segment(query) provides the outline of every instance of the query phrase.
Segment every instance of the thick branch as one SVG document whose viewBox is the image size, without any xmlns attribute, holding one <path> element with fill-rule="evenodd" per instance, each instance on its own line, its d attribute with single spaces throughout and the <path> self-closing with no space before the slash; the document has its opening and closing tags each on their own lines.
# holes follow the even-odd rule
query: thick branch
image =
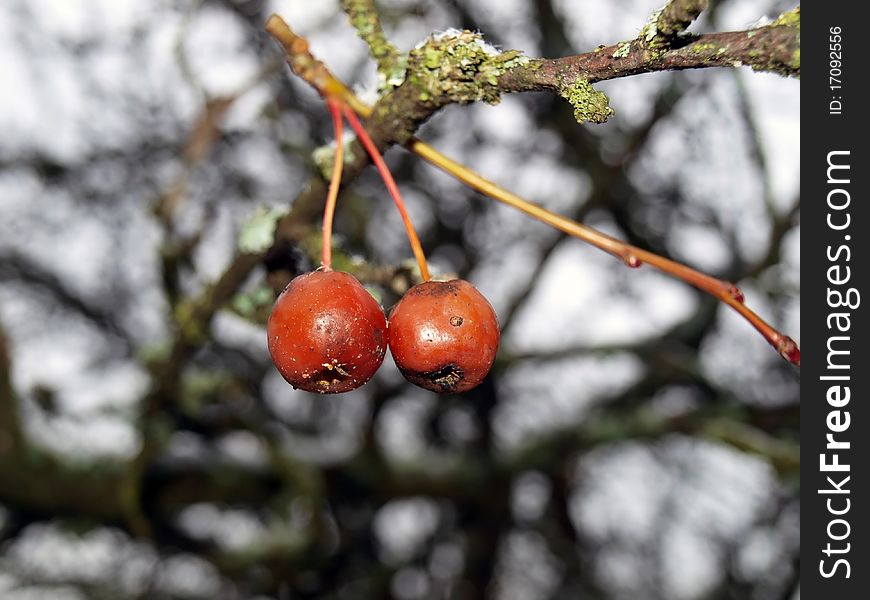
<svg viewBox="0 0 870 600">
<path fill-rule="evenodd" d="M 610 113 L 604 97 L 590 88 L 591 83 L 649 72 L 700 68 L 749 66 L 756 70 L 774 72 L 789 76 L 800 76 L 800 7 L 782 16 L 770 25 L 746 31 L 707 34 L 695 37 L 680 47 L 659 47 L 642 37 L 574 56 L 554 59 L 530 59 L 515 51 L 498 53 L 486 45 L 480 35 L 469 32 L 433 36 L 409 53 L 405 80 L 401 85 L 381 97 L 374 108 L 368 130 L 385 143 L 407 143 L 417 128 L 438 110 L 448 104 L 483 101 L 495 103 L 503 93 L 552 90 L 571 101 L 582 120 L 603 121 Z M 331 75 L 326 67 L 311 55 L 304 39 L 299 37 L 277 16 L 272 16 L 265 27 L 284 47 L 293 70 L 326 96 L 339 97 L 361 113 L 351 93 Z M 678 2 L 683 21 L 698 8 Z"/>
<path fill-rule="evenodd" d="M 31 514 L 48 518 L 63 517 L 83 517 L 122 526 L 127 525 L 129 517 L 125 499 L 129 482 L 126 463 L 106 460 L 82 463 L 67 461 L 39 448 L 31 447 L 26 450 L 0 455 L 0 502 L 8 507 L 25 509 Z M 177 511 L 196 502 L 215 502 L 263 504 L 281 485 L 281 475 L 276 472 L 249 468 L 228 462 L 205 462 L 186 464 L 176 459 L 172 461 L 156 461 L 146 471 L 144 485 L 149 491 L 149 510 L 167 520 Z"/>
<path fill-rule="evenodd" d="M 747 31 L 703 34 L 682 47 L 660 51 L 651 48 L 642 40 L 624 42 L 579 55 L 555 59 L 534 60 L 529 66 L 508 71 L 499 81 L 499 88 L 505 92 L 552 90 L 560 92 L 578 80 L 594 82 L 658 71 L 721 67 L 749 66 L 755 70 L 773 72 L 783 75 L 800 77 L 800 31 L 798 25 L 775 24 Z"/>
<path fill-rule="evenodd" d="M 570 456 L 626 439 L 654 439 L 677 431 L 718 441 L 766 459 L 782 474 L 794 473 L 800 462 L 796 445 L 766 432 L 777 428 L 778 421 L 793 418 L 792 412 L 778 409 L 753 409 L 726 404 L 714 407 L 706 407 L 674 417 L 656 413 L 645 406 L 604 410 L 596 417 L 544 435 L 515 452 L 498 459 L 486 454 L 423 463 L 387 461 L 380 453 L 364 452 L 347 462 L 328 469 L 327 476 L 354 483 L 354 487 L 383 500 L 400 496 L 426 495 L 481 502 L 477 490 L 494 476 L 512 476 L 531 469 L 553 472 Z M 0 502 L 13 508 L 22 506 L 35 515 L 85 517 L 129 527 L 126 498 L 130 481 L 127 464 L 107 461 L 82 465 L 60 459 L 35 447 L 26 452 L 0 453 Z M 163 520 L 194 502 L 213 502 L 261 506 L 281 491 L 304 496 L 311 493 L 304 481 L 311 475 L 306 465 L 294 463 L 291 469 L 275 456 L 271 464 L 253 468 L 228 462 L 153 460 L 142 475 L 148 513 Z"/>
</svg>

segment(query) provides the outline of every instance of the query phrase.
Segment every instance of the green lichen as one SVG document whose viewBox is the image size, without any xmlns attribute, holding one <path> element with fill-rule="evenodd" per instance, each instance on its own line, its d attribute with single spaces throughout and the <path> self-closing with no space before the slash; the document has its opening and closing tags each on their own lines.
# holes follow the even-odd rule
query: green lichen
<svg viewBox="0 0 870 600">
<path fill-rule="evenodd" d="M 800 30 L 800 5 L 794 9 L 786 12 L 782 14 L 774 21 L 773 26 L 783 26 L 792 27 Z"/>
<path fill-rule="evenodd" d="M 358 33 L 361 38 L 368 42 L 375 36 L 383 38 L 381 29 L 378 24 L 376 16 L 364 10 L 353 10 L 351 7 L 349 17 L 351 25 Z M 345 3 L 353 5 L 356 3 Z M 375 48 L 372 49 L 374 55 Z M 374 46 L 375 44 L 369 44 Z"/>
<path fill-rule="evenodd" d="M 323 179 L 328 181 L 331 177 L 335 153 L 335 144 L 332 143 L 327 145 L 318 147 L 312 152 L 311 156 Z M 353 139 L 344 141 L 344 157 L 343 162 L 345 166 L 353 164 L 356 159 L 352 150 L 354 146 L 352 143 Z"/>
<path fill-rule="evenodd" d="M 356 0 L 342 0 L 343 8 L 348 15 L 351 25 L 357 32 L 360 38 L 369 46 L 370 54 L 378 64 L 379 87 L 382 92 L 399 85 L 404 81 L 407 63 L 405 58 L 393 44 L 388 41 L 381 26 L 378 15 L 370 2 L 363 2 Z"/>
<path fill-rule="evenodd" d="M 579 79 L 571 85 L 563 87 L 559 91 L 561 97 L 565 98 L 574 108 L 574 116 L 578 123 L 590 122 L 597 123 L 603 123 L 614 114 L 607 97 L 603 92 L 596 91 L 586 79 Z"/>
<path fill-rule="evenodd" d="M 630 51 L 631 46 L 630 42 L 623 42 L 618 45 L 617 50 L 613 52 L 612 57 L 615 58 L 623 58 L 627 57 Z"/>
<path fill-rule="evenodd" d="M 501 93 L 498 87 L 499 78 L 511 69 L 530 65 L 531 61 L 519 51 L 511 50 L 500 53 L 484 42 L 478 33 L 456 30 L 434 35 L 425 43 L 410 52 L 408 64 L 408 80 L 418 91 L 418 97 L 421 102 L 441 105 L 449 103 L 463 104 L 480 101 L 492 104 L 498 103 Z"/>
<path fill-rule="evenodd" d="M 637 39 L 645 41 L 649 45 L 655 46 L 656 39 L 659 34 L 658 21 L 665 7 L 663 6 L 652 13 L 647 22 L 638 34 Z"/>
<path fill-rule="evenodd" d="M 271 247 L 274 241 L 275 230 L 278 220 L 287 213 L 287 208 L 271 208 L 264 206 L 259 206 L 243 225 L 239 234 L 238 247 L 241 252 L 251 254 L 257 254 L 265 251 Z"/>
<path fill-rule="evenodd" d="M 383 92 L 401 85 L 405 80 L 407 68 L 407 56 L 399 56 L 385 68 L 379 68 L 378 75 L 379 83 L 379 91 Z"/>
<path fill-rule="evenodd" d="M 253 322 L 260 322 L 264 323 L 273 302 L 275 298 L 273 290 L 267 286 L 261 286 L 249 291 L 238 293 L 232 297 L 230 304 L 233 311 L 240 316 Z"/>
<path fill-rule="evenodd" d="M 699 54 L 712 54 L 713 52 L 720 51 L 724 52 L 726 50 L 720 47 L 715 44 L 707 42 L 703 42 L 691 45 L 692 52 Z"/>
<path fill-rule="evenodd" d="M 800 56 L 799 7 L 780 16 L 773 24 L 765 27 L 793 27 L 797 32 L 793 34 L 793 41 L 777 42 L 782 44 L 782 48 L 769 44 L 761 44 L 750 51 L 748 65 L 755 71 L 776 73 L 782 76 L 800 78 L 801 61 Z"/>
<path fill-rule="evenodd" d="M 800 77 L 800 5 L 793 10 L 785 12 L 769 25 L 760 27 L 759 29 L 782 27 L 794 29 L 797 33 L 795 37 L 797 47 L 792 52 L 788 59 L 782 57 L 779 51 L 774 52 L 775 48 L 760 47 L 758 52 L 750 53 L 752 60 L 750 65 L 754 71 L 773 72 L 785 76 Z"/>
</svg>

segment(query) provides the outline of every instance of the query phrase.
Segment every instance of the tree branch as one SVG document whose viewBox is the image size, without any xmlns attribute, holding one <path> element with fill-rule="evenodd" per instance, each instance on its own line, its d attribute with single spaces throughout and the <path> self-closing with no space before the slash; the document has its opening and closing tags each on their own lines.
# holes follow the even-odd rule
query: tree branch
<svg viewBox="0 0 870 600">
<path fill-rule="evenodd" d="M 550 433 L 529 443 L 509 458 L 506 465 L 513 473 L 535 468 L 549 473 L 560 466 L 566 456 L 584 452 L 594 447 L 629 439 L 652 439 L 676 432 L 695 435 L 725 444 L 767 460 L 781 475 L 796 474 L 800 465 L 799 446 L 795 443 L 776 438 L 746 422 L 755 417 L 740 412 L 749 410 L 725 405 L 699 409 L 676 416 L 658 414 L 645 406 L 624 410 L 605 410 L 598 415 L 585 420 L 580 426 L 571 426 Z M 764 412 L 755 408 L 754 412 Z"/>
<path fill-rule="evenodd" d="M 748 66 L 757 71 L 773 72 L 786 76 L 800 77 L 800 33 L 798 8 L 796 12 L 797 23 L 783 17 L 769 26 L 743 31 L 704 34 L 696 37 L 681 47 L 662 50 L 651 49 L 644 39 L 623 42 L 579 55 L 555 59 L 536 59 L 526 66 L 509 70 L 499 80 L 499 88 L 504 92 L 515 92 L 551 90 L 561 93 L 581 79 L 591 83 L 658 71 L 695 69 L 699 68 Z"/>
<path fill-rule="evenodd" d="M 676 36 L 686 30 L 689 25 L 706 9 L 708 4 L 707 0 L 672 0 L 664 6 L 655 22 L 656 26 L 655 36 L 666 43 Z"/>
<path fill-rule="evenodd" d="M 0 461 L 2 461 L 5 455 L 12 452 L 21 447 L 23 440 L 20 417 L 18 406 L 18 399 L 13 386 L 11 374 L 11 353 L 6 335 L 0 322 Z"/>
<path fill-rule="evenodd" d="M 66 280 L 41 265 L 28 256 L 9 248 L 0 257 L 0 281 L 20 281 L 27 285 L 40 289 L 50 295 L 59 305 L 73 312 L 107 333 L 122 345 L 126 354 L 132 353 L 134 340 L 121 324 L 117 316 L 114 312 L 83 298 L 67 284 Z"/>
<path fill-rule="evenodd" d="M 342 8 L 347 14 L 351 24 L 358 33 L 359 37 L 369 46 L 370 54 L 378 64 L 379 88 L 383 90 L 398 85 L 405 79 L 406 57 L 391 43 L 387 39 L 383 31 L 379 16 L 372 0 L 341 0 Z"/>
</svg>

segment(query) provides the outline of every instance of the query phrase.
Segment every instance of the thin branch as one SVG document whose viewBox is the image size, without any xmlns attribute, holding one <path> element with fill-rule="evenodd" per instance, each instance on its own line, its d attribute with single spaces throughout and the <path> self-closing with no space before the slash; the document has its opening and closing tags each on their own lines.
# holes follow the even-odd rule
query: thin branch
<svg viewBox="0 0 870 600">
<path fill-rule="evenodd" d="M 223 121 L 227 113 L 237 100 L 249 92 L 283 66 L 282 61 L 272 60 L 250 79 L 241 85 L 234 93 L 224 96 L 204 99 L 200 112 L 186 138 L 182 151 L 183 169 L 155 200 L 152 209 L 160 224 L 165 237 L 161 252 L 161 274 L 167 299 L 174 310 L 178 302 L 181 276 L 180 272 L 181 266 L 190 262 L 190 258 L 198 245 L 210 216 L 214 217 L 214 205 L 209 205 L 200 230 L 184 240 L 177 240 L 174 218 L 186 199 L 190 182 L 196 169 L 208 156 L 221 137 Z"/>
<path fill-rule="evenodd" d="M 654 108 L 646 122 L 631 131 L 623 159 L 617 164 L 604 164 L 599 158 L 600 166 L 595 168 L 586 167 L 593 180 L 593 192 L 587 200 L 571 217 L 574 221 L 583 221 L 586 215 L 612 196 L 612 190 L 627 187 L 636 192 L 635 188 L 627 176 L 628 171 L 657 123 L 671 112 L 684 92 L 680 90 L 679 86 L 672 83 L 658 94 L 654 104 Z M 541 249 L 539 262 L 542 266 L 534 271 L 520 293 L 515 296 L 500 317 L 500 323 L 504 331 L 508 329 L 521 308 L 529 297 L 545 270 L 544 265 L 563 239 L 560 235 L 545 243 Z M 572 141 L 569 145 L 579 145 L 585 130 L 569 124 Z M 593 157 L 600 157 L 600 149 L 594 148 L 589 154 Z M 633 231 L 626 225 L 621 225 L 631 240 Z M 650 240 L 644 239 L 644 245 L 650 248 Z M 556 116 L 552 113 L 548 113 L 548 120 Z"/>
<path fill-rule="evenodd" d="M 761 129 L 755 117 L 749 91 L 740 73 L 734 72 L 734 78 L 739 100 L 739 111 L 746 127 L 749 140 L 749 150 L 754 162 L 758 165 L 761 180 L 764 205 L 770 221 L 767 250 L 762 257 L 748 269 L 747 276 L 756 278 L 763 270 L 779 261 L 782 242 L 785 236 L 795 225 L 799 216 L 800 200 L 799 196 L 785 212 L 776 208 L 767 156 L 764 148 Z"/>
<path fill-rule="evenodd" d="M 13 387 L 11 371 L 12 367 L 11 352 L 8 340 L 0 322 L 0 460 L 6 455 L 21 448 L 23 441 L 23 436 L 18 405 L 19 400 Z"/>
<path fill-rule="evenodd" d="M 70 288 L 65 280 L 24 254 L 8 249 L 0 258 L 0 281 L 19 281 L 26 285 L 32 286 L 47 293 L 66 309 L 75 313 L 101 329 L 120 342 L 127 354 L 131 353 L 134 347 L 134 340 L 121 324 L 113 312 L 86 299 Z"/>
<path fill-rule="evenodd" d="M 768 235 L 768 245 L 767 250 L 761 258 L 747 270 L 746 277 L 757 277 L 766 269 L 780 261 L 783 241 L 786 235 L 798 224 L 800 215 L 800 197 L 792 202 L 789 209 L 782 213 L 778 213 L 772 218 Z"/>
<path fill-rule="evenodd" d="M 702 11 L 706 9 L 708 4 L 707 0 L 671 0 L 663 8 L 656 20 L 656 36 L 667 42 L 679 34 L 685 31 L 692 22 L 699 16 Z"/>
<path fill-rule="evenodd" d="M 401 83 L 404 77 L 406 59 L 393 44 L 388 41 L 383 31 L 379 16 L 372 0 L 341 0 L 341 6 L 359 36 L 369 47 L 371 55 L 378 64 L 378 71 L 381 77 L 382 87 Z"/>
</svg>

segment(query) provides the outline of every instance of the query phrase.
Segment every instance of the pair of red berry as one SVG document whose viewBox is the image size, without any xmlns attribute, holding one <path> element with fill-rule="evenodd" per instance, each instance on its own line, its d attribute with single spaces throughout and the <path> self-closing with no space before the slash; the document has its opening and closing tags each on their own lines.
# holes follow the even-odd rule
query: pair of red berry
<svg viewBox="0 0 870 600">
<path fill-rule="evenodd" d="M 277 299 L 267 325 L 268 345 L 274 363 L 285 379 L 296 388 L 318 393 L 339 393 L 356 389 L 368 381 L 381 365 L 388 346 L 403 376 L 418 386 L 438 392 L 462 392 L 477 386 L 489 372 L 498 349 L 499 331 L 496 316 L 490 304 L 470 283 L 460 280 L 443 282 L 431 281 L 423 249 L 395 181 L 377 147 L 350 107 L 341 100 L 327 95 L 326 103 L 332 117 L 335 140 L 335 156 L 324 210 L 321 269 L 294 278 Z M 380 306 L 353 275 L 331 270 L 331 242 L 333 217 L 342 177 L 343 157 L 343 119 L 347 119 L 381 176 L 399 212 L 424 282 L 410 289 L 391 311 L 388 322 Z"/>
<path fill-rule="evenodd" d="M 379 368 L 389 347 L 397 366 L 407 380 L 423 388 L 438 392 L 462 392 L 477 386 L 489 372 L 498 349 L 499 331 L 496 315 L 489 302 L 473 285 L 463 280 L 427 281 L 411 288 L 390 312 L 388 323 L 381 307 L 357 279 L 347 273 L 329 270 L 318 270 L 294 278 L 277 299 L 267 325 L 268 345 L 273 361 L 284 378 L 296 388 L 318 393 L 338 393 L 353 390 L 367 382 Z"/>
</svg>

